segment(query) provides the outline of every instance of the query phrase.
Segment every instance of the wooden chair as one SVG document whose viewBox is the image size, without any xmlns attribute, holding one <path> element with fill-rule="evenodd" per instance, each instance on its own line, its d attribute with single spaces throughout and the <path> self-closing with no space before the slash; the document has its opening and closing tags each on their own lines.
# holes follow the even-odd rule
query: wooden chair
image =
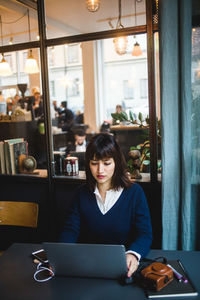
<svg viewBox="0 0 200 300">
<path fill-rule="evenodd" d="M 37 227 L 38 213 L 38 205 L 37 203 L 25 202 L 16 202 L 4 201 L 0 201 L 0 226 L 3 225 L 20 226 L 36 228 Z"/>
<path fill-rule="evenodd" d="M 0 226 L 6 226 L 7 228 L 12 226 L 32 228 L 37 228 L 38 216 L 38 205 L 37 203 L 25 202 L 18 202 L 4 201 L 0 201 Z M 0 256 L 3 252 L 4 251 L 0 251 Z"/>
</svg>

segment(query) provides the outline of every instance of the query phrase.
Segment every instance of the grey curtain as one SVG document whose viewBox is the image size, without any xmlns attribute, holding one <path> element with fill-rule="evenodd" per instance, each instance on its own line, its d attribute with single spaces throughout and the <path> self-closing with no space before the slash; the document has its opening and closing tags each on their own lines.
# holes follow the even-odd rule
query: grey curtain
<svg viewBox="0 0 200 300">
<path fill-rule="evenodd" d="M 198 197 L 199 185 L 199 168 L 196 167 L 200 164 L 200 145 L 198 136 L 194 143 L 194 136 L 200 134 L 200 116 L 194 126 L 193 118 L 194 106 L 192 94 L 192 83 L 191 78 L 192 58 L 192 1 L 188 0 L 160 0 L 160 62 L 161 88 L 161 107 L 162 129 L 162 211 L 163 233 L 163 249 L 175 250 L 173 249 L 194 250 L 199 248 L 198 216 L 200 213 Z M 200 115 L 200 104 L 194 113 Z"/>
</svg>

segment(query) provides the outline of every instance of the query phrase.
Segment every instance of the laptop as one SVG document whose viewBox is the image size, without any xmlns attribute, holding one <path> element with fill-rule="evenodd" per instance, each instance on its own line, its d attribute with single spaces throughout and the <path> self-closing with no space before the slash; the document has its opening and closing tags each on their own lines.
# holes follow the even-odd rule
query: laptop
<svg viewBox="0 0 200 300">
<path fill-rule="evenodd" d="M 127 273 L 127 268 L 125 251 L 125 247 L 121 245 L 88 244 L 68 243 L 50 243 L 46 242 L 42 244 L 47 255 L 49 262 L 53 269 L 56 276 L 84 277 L 100 278 L 113 279 L 119 279 L 124 277 Z"/>
</svg>

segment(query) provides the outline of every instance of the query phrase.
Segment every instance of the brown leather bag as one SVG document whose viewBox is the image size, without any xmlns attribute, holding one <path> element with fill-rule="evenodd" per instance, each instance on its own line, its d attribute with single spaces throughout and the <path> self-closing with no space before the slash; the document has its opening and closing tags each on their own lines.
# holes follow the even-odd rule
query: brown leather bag
<svg viewBox="0 0 200 300">
<path fill-rule="evenodd" d="M 168 284 L 173 280 L 173 272 L 171 268 L 164 264 L 159 262 L 154 262 L 148 266 L 141 271 L 142 280 L 145 287 L 152 290 L 157 291 L 161 290 L 164 287 Z"/>
</svg>

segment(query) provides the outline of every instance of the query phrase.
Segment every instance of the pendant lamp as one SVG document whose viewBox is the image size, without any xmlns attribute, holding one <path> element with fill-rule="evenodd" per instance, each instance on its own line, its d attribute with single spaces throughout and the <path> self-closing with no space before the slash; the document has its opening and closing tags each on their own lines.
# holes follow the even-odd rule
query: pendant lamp
<svg viewBox="0 0 200 300">
<path fill-rule="evenodd" d="M 30 49 L 29 52 L 25 65 L 24 72 L 25 72 L 29 74 L 34 74 L 39 72 L 38 63 L 37 65 L 37 60 L 33 57 L 32 53 L 32 49 Z M 28 23 L 29 39 L 29 43 L 31 40 L 30 23 L 29 9 L 28 11 L 27 11 L 28 19 Z"/>
<path fill-rule="evenodd" d="M 86 0 L 86 4 L 88 11 L 92 12 L 96 12 L 99 8 L 100 6 L 100 0 Z"/>
<path fill-rule="evenodd" d="M 142 51 L 139 43 L 136 41 L 133 48 L 132 55 L 133 56 L 138 56 L 142 55 Z M 137 26 L 137 12 L 136 8 L 138 0 L 135 0 L 135 26 Z"/>
<path fill-rule="evenodd" d="M 112 41 L 114 42 L 115 50 L 117 54 L 121 55 L 125 54 L 127 50 L 127 46 L 128 40 L 126 36 L 124 36 L 116 38 Z M 119 0 L 119 15 L 117 23 L 116 29 L 124 28 L 124 27 L 121 22 L 121 0 Z"/>
<path fill-rule="evenodd" d="M 4 53 L 2 53 L 2 59 L 0 63 L 0 76 L 8 76 L 12 75 L 12 72 L 10 66 L 7 61 L 6 61 L 4 57 Z M 2 19 L 0 15 L 0 17 L 1 37 L 1 43 L 3 47 L 3 38 L 2 23 Z"/>
<path fill-rule="evenodd" d="M 138 42 L 136 41 L 133 48 L 132 55 L 133 56 L 138 56 L 142 55 L 142 51 L 140 46 Z"/>
</svg>

